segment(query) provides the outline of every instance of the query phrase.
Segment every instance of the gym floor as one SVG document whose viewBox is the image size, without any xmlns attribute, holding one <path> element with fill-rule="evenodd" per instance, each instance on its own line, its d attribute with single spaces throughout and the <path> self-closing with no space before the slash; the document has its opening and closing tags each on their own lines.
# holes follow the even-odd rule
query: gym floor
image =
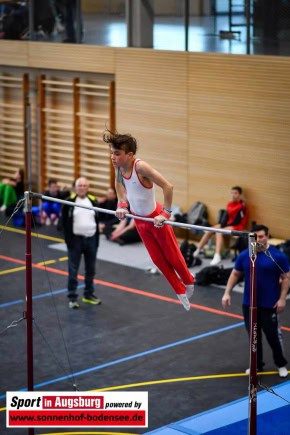
<svg viewBox="0 0 290 435">
<path fill-rule="evenodd" d="M 83 263 L 80 270 L 80 310 L 69 309 L 66 295 L 67 275 L 67 254 L 51 248 L 52 244 L 61 244 L 62 235 L 54 227 L 43 227 L 34 228 L 32 238 L 34 334 L 34 377 L 35 391 L 74 391 L 73 383 L 77 385 L 78 391 L 149 391 L 149 424 L 147 429 L 111 429 L 110 433 L 125 433 L 135 434 L 159 431 L 163 434 L 184 433 L 215 433 L 226 434 L 247 432 L 227 428 L 226 408 L 234 401 L 247 400 L 249 380 L 244 371 L 249 365 L 248 339 L 243 324 L 241 309 L 242 293 L 234 292 L 231 310 L 226 312 L 221 308 L 222 287 L 196 287 L 190 312 L 186 312 L 165 280 L 161 275 L 148 274 L 142 269 L 117 263 L 126 247 L 114 246 L 112 250 L 112 261 L 97 260 L 96 294 L 102 301 L 102 305 L 94 306 L 81 302 L 83 283 Z M 12 227 L 5 229 L 3 224 L 0 228 L 0 336 L 1 372 L 0 395 L 0 433 L 19 435 L 26 433 L 27 429 L 5 429 L 5 395 L 7 391 L 17 391 L 26 388 L 26 324 L 22 320 L 25 307 L 25 230 Z M 268 418 L 266 424 L 261 423 L 260 434 L 288 434 L 290 409 L 289 404 L 281 399 L 277 408 L 283 407 L 286 414 L 275 419 L 275 414 Z M 281 395 L 289 394 L 290 384 L 284 379 L 279 378 L 268 347 L 265 343 L 266 368 L 260 382 L 271 388 L 286 388 Z M 290 356 L 290 303 L 281 317 L 286 355 Z M 211 409 L 221 406 L 220 433 L 209 430 Z M 76 433 L 108 433 L 103 429 L 96 431 L 70 431 L 66 429 L 35 429 L 35 434 Z M 201 413 L 206 413 L 207 427 L 199 431 L 196 418 Z M 272 404 L 277 397 L 270 393 L 263 391 Z M 16 320 L 16 327 L 8 327 Z M 245 419 L 243 429 L 248 424 Z M 102 250 L 101 242 L 99 259 Z"/>
</svg>

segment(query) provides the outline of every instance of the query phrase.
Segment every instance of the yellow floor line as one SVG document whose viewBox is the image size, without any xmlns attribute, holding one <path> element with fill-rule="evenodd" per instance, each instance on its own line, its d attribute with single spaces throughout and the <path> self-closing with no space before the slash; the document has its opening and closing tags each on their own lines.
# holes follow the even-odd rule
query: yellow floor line
<svg viewBox="0 0 290 435">
<path fill-rule="evenodd" d="M 36 237 L 38 238 L 45 239 L 57 242 L 63 243 L 64 241 L 64 239 L 60 238 L 58 238 L 41 234 L 32 232 L 32 234 L 31 232 L 32 237 Z M 24 235 L 27 233 L 25 232 L 27 231 L 14 228 L 1 225 L 0 224 L 0 229 Z"/>
<path fill-rule="evenodd" d="M 236 374 L 231 374 L 211 375 L 201 376 L 181 378 L 175 378 L 162 380 L 158 380 L 138 383 L 132 384 L 127 384 L 123 385 L 104 388 L 101 389 L 89 390 L 91 392 L 97 392 L 95 391 L 102 392 L 108 391 L 119 390 L 129 388 L 146 386 L 153 385 L 157 385 L 169 383 L 183 382 L 190 381 L 194 381 L 210 379 L 216 379 L 236 377 L 240 377 L 249 376 L 245 373 L 234 373 Z M 263 372 L 263 374 L 274 374 L 278 372 Z"/>
<path fill-rule="evenodd" d="M 67 261 L 68 259 L 68 257 L 62 257 L 58 259 L 46 260 L 45 261 L 36 263 L 37 265 L 44 266 L 49 264 L 53 264 L 58 262 L 59 261 Z M 16 272 L 21 271 L 26 269 L 26 266 L 21 266 L 19 267 L 0 271 L 0 275 L 5 275 L 7 274 Z"/>
<path fill-rule="evenodd" d="M 40 266 L 44 265 L 44 266 L 49 264 L 53 264 L 57 262 L 59 260 L 55 259 L 51 259 L 53 260 L 45 260 L 41 262 L 38 262 L 37 265 L 42 265 Z"/>
<path fill-rule="evenodd" d="M 23 266 L 19 267 L 7 270 L 0 271 L 0 275 L 5 275 L 10 273 L 17 272 L 23 270 L 27 269 L 26 268 L 26 266 Z"/>
<path fill-rule="evenodd" d="M 222 374 L 198 376 L 181 378 L 173 378 L 161 380 L 150 381 L 131 384 L 128 384 L 110 387 L 91 390 L 87 390 L 90 392 L 102 392 L 109 391 L 126 389 L 136 387 L 148 386 L 153 385 L 157 385 L 169 383 L 183 382 L 190 381 L 195 381 L 213 379 L 218 379 L 238 377 L 249 377 L 249 375 L 245 373 L 235 373 L 231 374 Z M 269 372 L 265 372 L 259 373 L 263 376 L 268 375 L 277 375 L 277 371 L 271 371 Z M 6 411 L 6 407 L 0 408 L 0 412 Z M 49 434 L 52 435 L 57 435 L 55 434 Z"/>
<path fill-rule="evenodd" d="M 57 263 L 59 261 L 67 261 L 68 259 L 68 257 L 62 257 L 60 258 L 48 260 L 44 260 L 43 262 L 39 262 L 35 264 L 39 265 L 43 265 Z"/>
</svg>

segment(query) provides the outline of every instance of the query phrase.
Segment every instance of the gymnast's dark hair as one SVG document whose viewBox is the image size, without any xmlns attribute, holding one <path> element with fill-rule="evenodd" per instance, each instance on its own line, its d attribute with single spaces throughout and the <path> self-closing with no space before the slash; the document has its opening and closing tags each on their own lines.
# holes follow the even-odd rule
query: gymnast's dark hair
<svg viewBox="0 0 290 435">
<path fill-rule="evenodd" d="M 113 132 L 107 129 L 103 135 L 103 141 L 109 144 L 114 148 L 118 150 L 124 150 L 126 154 L 130 152 L 131 152 L 136 155 L 137 147 L 137 143 L 136 139 L 129 134 L 120 134 L 117 132 Z"/>
</svg>

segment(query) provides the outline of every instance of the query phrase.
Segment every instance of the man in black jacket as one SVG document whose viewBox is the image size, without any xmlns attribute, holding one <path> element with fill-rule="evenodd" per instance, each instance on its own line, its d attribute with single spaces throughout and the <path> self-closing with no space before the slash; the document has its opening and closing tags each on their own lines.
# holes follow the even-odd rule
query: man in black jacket
<svg viewBox="0 0 290 435">
<path fill-rule="evenodd" d="M 99 222 L 98 213 L 92 210 L 74 206 L 64 205 L 62 211 L 62 217 L 65 240 L 68 250 L 69 266 L 68 289 L 69 307 L 76 309 L 80 307 L 77 301 L 77 287 L 78 283 L 77 276 L 82 254 L 84 255 L 85 267 L 85 284 L 83 302 L 97 305 L 101 302 L 94 293 L 94 286 L 93 281 L 95 274 L 95 267 L 96 255 L 99 242 Z M 75 192 L 67 199 L 81 206 L 87 206 L 91 207 L 97 205 L 95 197 L 88 193 L 89 185 L 87 178 L 82 177 L 76 180 L 75 187 Z"/>
</svg>

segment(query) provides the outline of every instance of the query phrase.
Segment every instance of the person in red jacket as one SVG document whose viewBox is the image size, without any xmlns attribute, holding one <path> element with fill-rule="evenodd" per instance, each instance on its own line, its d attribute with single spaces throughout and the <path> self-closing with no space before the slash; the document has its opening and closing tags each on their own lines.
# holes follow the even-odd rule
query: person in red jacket
<svg viewBox="0 0 290 435">
<path fill-rule="evenodd" d="M 225 222 L 220 222 L 213 226 L 213 228 L 223 228 L 226 230 L 232 230 L 243 231 L 246 226 L 248 213 L 246 203 L 242 199 L 242 188 L 239 186 L 234 186 L 231 190 L 231 201 L 227 205 L 226 211 L 227 211 Z M 216 240 L 215 253 L 213 259 L 210 264 L 213 265 L 218 265 L 221 261 L 221 253 L 223 246 L 223 241 L 224 235 L 221 233 L 215 233 Z M 199 242 L 196 250 L 194 253 L 194 257 L 197 257 L 200 253 L 201 249 L 205 246 L 213 234 L 212 232 L 205 232 L 205 233 Z"/>
</svg>

